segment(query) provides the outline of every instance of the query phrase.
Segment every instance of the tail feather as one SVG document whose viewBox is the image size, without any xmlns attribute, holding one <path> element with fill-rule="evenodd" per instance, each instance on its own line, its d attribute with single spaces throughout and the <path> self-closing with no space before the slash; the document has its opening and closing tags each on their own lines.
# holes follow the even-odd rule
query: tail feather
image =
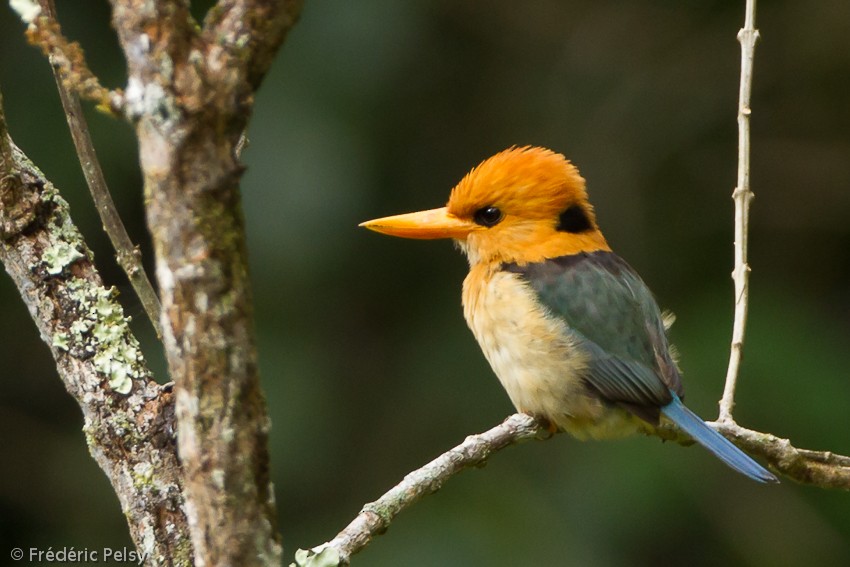
<svg viewBox="0 0 850 567">
<path fill-rule="evenodd" d="M 779 482 L 775 476 L 757 463 L 728 440 L 706 424 L 702 419 L 686 407 L 677 396 L 673 393 L 674 400 L 662 408 L 662 413 L 700 444 L 711 452 L 730 467 L 756 481 L 764 483 L 771 482 Z"/>
</svg>

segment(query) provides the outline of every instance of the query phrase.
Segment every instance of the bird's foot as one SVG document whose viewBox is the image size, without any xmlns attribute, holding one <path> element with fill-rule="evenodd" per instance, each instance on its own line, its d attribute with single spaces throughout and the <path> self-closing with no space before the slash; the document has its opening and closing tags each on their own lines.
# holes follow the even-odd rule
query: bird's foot
<svg viewBox="0 0 850 567">
<path fill-rule="evenodd" d="M 559 430 L 558 426 L 550 420 L 544 417 L 538 416 L 534 416 L 542 428 L 543 429 L 538 437 L 543 440 L 547 440 L 554 436 Z"/>
</svg>

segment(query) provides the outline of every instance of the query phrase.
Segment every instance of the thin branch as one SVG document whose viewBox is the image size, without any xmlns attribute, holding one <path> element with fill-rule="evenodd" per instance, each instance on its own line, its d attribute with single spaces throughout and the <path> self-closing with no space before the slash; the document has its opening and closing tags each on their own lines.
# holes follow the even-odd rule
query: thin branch
<svg viewBox="0 0 850 567">
<path fill-rule="evenodd" d="M 320 556 L 325 560 L 336 557 L 338 565 L 347 565 L 351 557 L 368 545 L 374 536 L 384 532 L 398 513 L 414 504 L 423 497 L 439 490 L 448 479 L 468 468 L 483 465 L 491 454 L 512 445 L 538 437 L 545 430 L 537 420 L 526 414 L 519 413 L 510 416 L 501 424 L 485 432 L 467 437 L 464 442 L 446 452 L 422 467 L 408 474 L 401 482 L 375 501 L 365 505 L 356 518 L 332 540 L 298 556 L 299 565 L 316 565 L 321 564 L 315 558 Z"/>
<path fill-rule="evenodd" d="M 754 195 L 750 189 L 750 104 L 755 46 L 760 34 L 755 28 L 755 0 L 747 0 L 746 7 L 745 25 L 739 32 L 737 37 L 741 45 L 741 70 L 737 121 L 739 132 L 737 185 L 732 195 L 735 205 L 735 266 L 732 275 L 735 286 L 735 311 L 730 356 L 723 396 L 719 404 L 719 421 L 732 423 L 735 391 L 741 362 L 748 310 L 750 269 L 747 259 L 747 243 L 749 224 L 749 208 Z"/>
<path fill-rule="evenodd" d="M 29 43 L 38 47 L 49 57 L 56 77 L 69 90 L 98 103 L 98 108 L 108 113 L 119 114 L 123 103 L 123 93 L 119 90 L 111 91 L 103 87 L 87 65 L 82 48 L 77 42 L 72 42 L 65 38 L 56 19 L 52 3 L 45 0 L 10 0 L 10 4 L 28 27 L 26 33 Z"/>
<path fill-rule="evenodd" d="M 799 483 L 812 485 L 822 488 L 830 488 L 850 490 L 850 457 L 837 454 L 827 451 L 817 451 L 795 448 L 788 439 L 783 439 L 768 433 L 759 432 L 743 428 L 733 422 L 719 421 L 713 424 L 718 431 L 750 455 L 764 458 L 774 470 Z"/>
<path fill-rule="evenodd" d="M 463 443 L 449 450 L 422 467 L 410 473 L 399 483 L 374 502 L 365 505 L 359 514 L 334 539 L 308 550 L 299 550 L 295 557 L 297 567 L 328 567 L 348 565 L 352 556 L 370 544 L 374 536 L 384 533 L 398 514 L 424 497 L 438 490 L 451 478 L 468 468 L 482 466 L 496 452 L 521 442 L 540 437 L 548 430 L 530 415 L 519 413 L 510 416 L 501 424 L 483 433 L 467 437 Z M 709 423 L 739 447 L 751 455 L 764 458 L 774 470 L 798 482 L 824 488 L 850 490 L 850 457 L 827 452 L 795 448 L 789 441 L 770 434 L 749 430 L 728 422 Z M 659 437 L 686 445 L 693 443 L 673 426 L 659 429 Z"/>
<path fill-rule="evenodd" d="M 56 363 L 62 382 L 83 411 L 85 435 L 91 454 L 108 477 L 120 501 L 134 542 L 148 565 L 188 565 L 192 552 L 187 520 L 183 510 L 183 489 L 174 436 L 175 423 L 172 394 L 161 389 L 152 378 L 112 288 L 105 288 L 93 264 L 91 254 L 70 217 L 68 207 L 55 188 L 9 139 L 0 107 L 0 260 L 16 285 Z"/>
<path fill-rule="evenodd" d="M 134 245 L 125 228 L 109 191 L 92 142 L 85 117 L 78 97 L 68 85 L 66 66 L 60 62 L 70 60 L 55 42 L 40 44 L 47 54 L 51 64 L 62 104 L 83 173 L 104 228 L 115 250 L 118 263 L 126 274 L 158 336 L 162 336 L 160 317 L 161 308 L 159 300 L 142 264 L 140 250 Z M 38 27 L 54 30 L 54 35 L 45 37 L 62 38 L 53 0 L 39 0 L 43 16 L 36 20 Z M 82 50 L 78 50 L 80 63 L 74 67 L 87 69 L 82 58 Z M 39 36 L 29 33 L 31 39 Z M 97 81 L 91 74 L 92 80 Z"/>
</svg>

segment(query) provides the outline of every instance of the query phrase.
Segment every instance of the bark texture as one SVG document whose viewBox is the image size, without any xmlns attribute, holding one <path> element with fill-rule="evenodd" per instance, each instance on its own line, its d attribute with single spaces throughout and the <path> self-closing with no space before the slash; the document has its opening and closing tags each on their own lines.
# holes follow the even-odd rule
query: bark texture
<svg viewBox="0 0 850 567">
<path fill-rule="evenodd" d="M 175 383 L 179 452 L 183 464 L 188 516 L 197 565 L 280 565 L 282 551 L 276 525 L 276 511 L 270 478 L 267 442 L 269 423 L 258 377 L 244 225 L 239 188 L 241 169 L 236 149 L 252 110 L 253 95 L 299 11 L 301 2 L 275 0 L 223 1 L 211 10 L 201 28 L 192 20 L 186 3 L 161 0 L 113 0 L 113 22 L 127 60 L 129 74 L 123 111 L 136 125 L 145 185 L 148 220 L 156 254 L 156 274 L 161 294 L 163 338 L 171 375 Z"/>
<path fill-rule="evenodd" d="M 105 288 L 93 264 L 92 255 L 71 220 L 68 206 L 53 186 L 9 139 L 0 107 L 0 259 L 16 285 L 54 359 L 63 384 L 83 410 L 85 435 L 91 453 L 108 477 L 120 501 L 137 548 L 150 565 L 190 565 L 192 552 L 187 520 L 183 510 L 182 479 L 175 444 L 175 423 L 172 394 L 153 381 L 112 287 Z"/>
</svg>

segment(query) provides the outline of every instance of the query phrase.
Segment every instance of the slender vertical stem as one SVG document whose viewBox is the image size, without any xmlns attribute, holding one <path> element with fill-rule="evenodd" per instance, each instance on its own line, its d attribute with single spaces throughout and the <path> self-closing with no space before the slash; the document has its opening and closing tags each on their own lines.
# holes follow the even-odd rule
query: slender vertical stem
<svg viewBox="0 0 850 567">
<path fill-rule="evenodd" d="M 732 274 L 735 290 L 735 306 L 733 330 L 729 362 L 723 396 L 720 402 L 719 421 L 731 422 L 735 391 L 742 355 L 748 310 L 749 280 L 750 269 L 747 260 L 747 244 L 749 220 L 749 208 L 754 195 L 750 188 L 750 107 L 754 52 L 759 33 L 755 26 L 756 0 L 747 0 L 744 26 L 739 32 L 737 37 L 741 47 L 741 71 L 737 122 L 739 131 L 737 185 L 732 196 L 735 206 L 735 266 Z"/>
<path fill-rule="evenodd" d="M 115 250 L 118 263 L 126 274 L 150 320 L 158 336 L 162 336 L 160 320 L 161 306 L 156 293 L 143 267 L 139 250 L 133 243 L 125 228 L 109 191 L 94 148 L 78 96 L 65 85 L 56 66 L 52 66 L 57 87 L 72 137 L 85 178 L 104 228 Z M 51 21 L 56 22 L 56 13 L 53 0 L 40 0 L 42 11 Z M 54 55 L 50 53 L 50 59 L 52 64 Z"/>
</svg>

